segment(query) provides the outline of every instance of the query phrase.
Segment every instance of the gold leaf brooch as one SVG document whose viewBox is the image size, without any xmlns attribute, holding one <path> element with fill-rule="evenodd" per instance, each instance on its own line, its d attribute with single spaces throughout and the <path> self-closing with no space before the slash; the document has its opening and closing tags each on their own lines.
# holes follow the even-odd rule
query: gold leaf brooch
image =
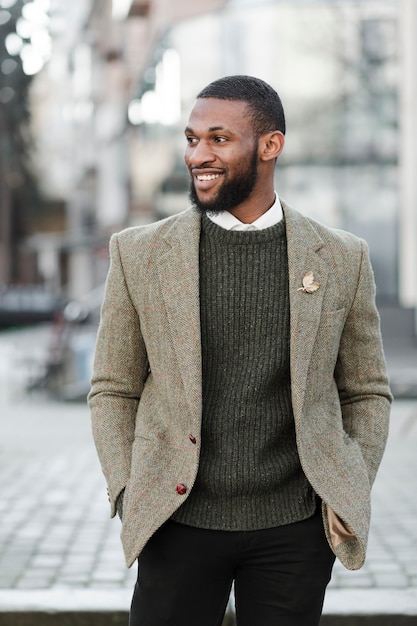
<svg viewBox="0 0 417 626">
<path fill-rule="evenodd" d="M 302 291 L 308 293 L 313 293 L 319 289 L 320 285 L 320 284 L 316 282 L 315 282 L 313 273 L 314 272 L 310 271 L 304 275 L 302 282 L 303 286 L 297 289 L 297 291 Z"/>
</svg>

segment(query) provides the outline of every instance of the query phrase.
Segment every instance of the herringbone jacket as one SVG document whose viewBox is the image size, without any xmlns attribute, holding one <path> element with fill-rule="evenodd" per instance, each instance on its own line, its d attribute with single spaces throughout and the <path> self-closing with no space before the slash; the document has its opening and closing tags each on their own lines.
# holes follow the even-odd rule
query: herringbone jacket
<svg viewBox="0 0 417 626">
<path fill-rule="evenodd" d="M 201 218 L 194 209 L 190 209 L 154 224 L 124 230 L 110 239 L 111 261 L 97 341 L 92 387 L 89 395 L 94 439 L 110 495 L 112 516 L 118 495 L 124 489 L 122 540 L 128 567 L 133 563 L 149 538 L 178 508 L 191 491 L 198 469 L 202 407 L 201 352 L 199 317 L 199 241 Z M 375 287 L 366 242 L 348 233 L 330 229 L 300 214 L 282 202 L 285 217 L 289 265 L 291 385 L 298 451 L 305 474 L 322 502 L 324 528 L 329 542 L 336 555 L 348 569 L 357 569 L 364 563 L 370 519 L 370 490 L 381 460 L 387 436 L 391 397 L 383 354 L 378 313 L 375 307 Z M 302 279 L 310 271 L 319 287 L 313 294 L 302 289 Z"/>
</svg>

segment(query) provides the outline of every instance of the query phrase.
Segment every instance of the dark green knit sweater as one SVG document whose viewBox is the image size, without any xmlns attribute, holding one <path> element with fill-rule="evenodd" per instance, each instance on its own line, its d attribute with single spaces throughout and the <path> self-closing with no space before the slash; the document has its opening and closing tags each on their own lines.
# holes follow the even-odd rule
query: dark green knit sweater
<svg viewBox="0 0 417 626">
<path fill-rule="evenodd" d="M 203 384 L 202 446 L 198 476 L 190 495 L 173 517 L 178 522 L 204 528 L 230 530 L 254 530 L 295 522 L 309 517 L 315 510 L 316 498 L 301 468 L 295 442 L 295 432 L 290 393 L 289 348 L 289 303 L 287 254 L 284 222 L 260 231 L 226 231 L 203 215 L 200 248 L 200 294 Z"/>
</svg>

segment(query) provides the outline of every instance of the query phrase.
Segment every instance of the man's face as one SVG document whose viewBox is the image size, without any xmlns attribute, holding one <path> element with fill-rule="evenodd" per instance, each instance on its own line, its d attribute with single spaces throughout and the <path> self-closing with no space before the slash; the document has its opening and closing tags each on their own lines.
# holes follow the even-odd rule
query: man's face
<svg viewBox="0 0 417 626">
<path fill-rule="evenodd" d="M 191 113 L 185 132 L 188 144 L 185 153 L 185 161 L 191 177 L 189 196 L 192 202 L 201 212 L 217 213 L 224 210 L 231 210 L 249 198 L 256 184 L 258 172 L 258 146 L 252 127 L 245 113 L 247 105 L 240 101 L 228 101 L 212 98 L 200 98 L 196 103 Z"/>
</svg>

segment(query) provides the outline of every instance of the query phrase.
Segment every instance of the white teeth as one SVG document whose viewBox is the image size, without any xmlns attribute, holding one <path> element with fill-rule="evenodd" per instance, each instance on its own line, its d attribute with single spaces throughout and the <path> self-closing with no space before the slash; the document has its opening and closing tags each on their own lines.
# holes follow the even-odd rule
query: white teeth
<svg viewBox="0 0 417 626">
<path fill-rule="evenodd" d="M 197 179 L 200 181 L 207 181 L 214 180 L 220 177 L 220 174 L 208 174 L 204 175 L 197 175 Z"/>
</svg>

